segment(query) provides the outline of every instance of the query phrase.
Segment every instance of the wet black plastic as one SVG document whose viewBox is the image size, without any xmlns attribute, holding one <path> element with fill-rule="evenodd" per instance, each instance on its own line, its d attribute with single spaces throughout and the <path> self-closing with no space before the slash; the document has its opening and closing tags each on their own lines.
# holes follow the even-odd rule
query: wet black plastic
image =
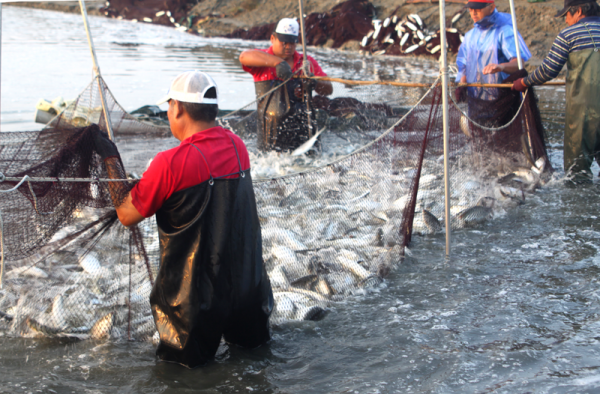
<svg viewBox="0 0 600 394">
<path fill-rule="evenodd" d="M 263 264 L 261 235 L 250 171 L 246 170 L 238 179 L 215 179 L 213 184 L 209 181 L 175 193 L 161 208 L 156 215 L 160 239 L 161 265 L 150 298 L 154 317 L 160 337 L 157 354 L 163 360 L 179 363 L 190 368 L 202 365 L 214 358 L 222 336 L 227 342 L 252 349 L 270 340 L 268 320 L 273 307 L 273 297 L 269 280 Z"/>
<path fill-rule="evenodd" d="M 311 97 L 312 91 L 299 79 L 292 79 L 284 85 L 257 102 L 258 124 L 258 147 L 263 151 L 275 150 L 280 151 L 288 151 L 296 148 L 309 139 L 309 127 L 306 102 L 296 97 L 293 91 L 300 89 L 309 94 L 302 94 L 305 100 Z M 256 97 L 261 97 L 282 82 L 278 80 L 255 82 Z M 316 122 L 312 119 L 313 132 L 316 132 Z"/>
</svg>

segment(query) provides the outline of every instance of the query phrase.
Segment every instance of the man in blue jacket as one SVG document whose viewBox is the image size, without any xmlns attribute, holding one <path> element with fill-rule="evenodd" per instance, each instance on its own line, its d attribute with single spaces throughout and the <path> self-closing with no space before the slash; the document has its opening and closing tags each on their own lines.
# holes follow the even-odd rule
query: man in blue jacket
<svg viewBox="0 0 600 394">
<path fill-rule="evenodd" d="M 518 70 L 516 44 L 510 14 L 497 12 L 494 0 L 470 0 L 467 4 L 471 17 L 475 24 L 474 28 L 467 32 L 461 45 L 457 57 L 458 73 L 455 82 L 468 83 L 500 83 L 510 75 Z M 468 97 L 484 100 L 493 100 L 498 98 L 499 94 L 498 88 L 486 88 L 468 87 Z M 518 34 L 519 46 L 523 63 L 531 58 L 531 54 L 520 34 Z"/>
</svg>

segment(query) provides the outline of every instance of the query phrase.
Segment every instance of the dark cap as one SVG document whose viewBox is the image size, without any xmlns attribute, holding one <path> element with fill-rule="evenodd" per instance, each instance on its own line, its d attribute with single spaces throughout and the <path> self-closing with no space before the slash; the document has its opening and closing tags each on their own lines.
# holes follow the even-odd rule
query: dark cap
<svg viewBox="0 0 600 394">
<path fill-rule="evenodd" d="M 563 17 L 568 11 L 570 7 L 586 4 L 594 3 L 597 1 L 593 0 L 564 0 L 564 8 L 555 15 L 555 18 Z"/>
<path fill-rule="evenodd" d="M 492 4 L 494 4 L 494 0 L 469 0 L 466 6 L 467 8 L 474 9 L 482 9 Z"/>
</svg>

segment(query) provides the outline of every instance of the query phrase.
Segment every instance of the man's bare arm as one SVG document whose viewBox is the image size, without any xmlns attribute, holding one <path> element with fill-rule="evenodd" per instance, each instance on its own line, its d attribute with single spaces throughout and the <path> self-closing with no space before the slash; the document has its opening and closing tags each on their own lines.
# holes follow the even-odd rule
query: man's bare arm
<svg viewBox="0 0 600 394">
<path fill-rule="evenodd" d="M 109 182 L 109 190 L 119 219 L 122 224 L 128 227 L 139 223 L 145 219 L 139 212 L 132 202 L 131 193 L 128 193 L 126 198 L 121 203 L 119 200 L 119 191 L 124 185 L 120 182 Z M 117 157 L 110 157 L 105 160 L 106 168 L 110 179 L 119 179 L 120 175 L 113 169 L 118 168 Z"/>
<path fill-rule="evenodd" d="M 511 74 L 519 70 L 517 58 L 512 58 L 509 62 L 498 64 L 489 64 L 483 68 L 483 74 L 494 74 L 500 72 L 504 72 L 508 74 Z"/>
<path fill-rule="evenodd" d="M 139 212 L 136 207 L 132 203 L 131 193 L 129 193 L 126 198 L 119 207 L 116 207 L 117 214 L 120 221 L 123 225 L 128 227 L 139 223 L 145 219 Z"/>
<path fill-rule="evenodd" d="M 245 66 L 254 67 L 274 67 L 285 60 L 281 58 L 258 50 L 245 50 L 240 54 L 239 59 L 240 63 Z"/>
</svg>

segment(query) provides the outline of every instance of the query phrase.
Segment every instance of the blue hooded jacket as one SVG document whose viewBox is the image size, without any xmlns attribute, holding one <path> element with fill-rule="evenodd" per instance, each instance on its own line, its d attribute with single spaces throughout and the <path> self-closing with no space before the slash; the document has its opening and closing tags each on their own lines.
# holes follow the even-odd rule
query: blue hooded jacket
<svg viewBox="0 0 600 394">
<path fill-rule="evenodd" d="M 494 74 L 483 75 L 483 68 L 489 64 L 499 64 L 507 62 L 512 58 L 516 58 L 517 54 L 511 18 L 510 14 L 502 13 L 495 10 L 492 14 L 475 23 L 475 27 L 466 34 L 458 52 L 457 59 L 458 73 L 455 81 L 459 83 L 462 76 L 466 75 L 468 83 L 499 83 L 509 75 L 502 72 Z M 487 100 L 492 100 L 498 98 L 498 89 L 468 87 L 469 96 Z M 519 45 L 522 59 L 524 63 L 531 58 L 531 54 L 521 35 L 519 34 Z"/>
</svg>

